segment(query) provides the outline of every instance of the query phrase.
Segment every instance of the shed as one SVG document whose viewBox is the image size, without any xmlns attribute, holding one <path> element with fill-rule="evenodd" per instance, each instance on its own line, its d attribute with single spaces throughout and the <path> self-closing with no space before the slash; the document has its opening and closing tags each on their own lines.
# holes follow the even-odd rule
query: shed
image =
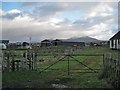
<svg viewBox="0 0 120 90">
<path fill-rule="evenodd" d="M 31 45 L 29 43 L 25 42 L 23 42 L 22 45 L 22 47 L 28 49 L 32 49 Z"/>
<path fill-rule="evenodd" d="M 110 48 L 113 49 L 120 49 L 120 31 L 118 31 L 114 36 L 109 39 L 110 43 Z"/>
<path fill-rule="evenodd" d="M 63 42 L 61 40 L 57 39 L 55 40 L 53 40 L 52 43 L 53 46 L 59 46 L 63 44 Z"/>
<path fill-rule="evenodd" d="M 50 46 L 51 45 L 51 41 L 46 39 L 42 41 L 41 42 L 41 46 Z"/>
<path fill-rule="evenodd" d="M 80 46 L 81 47 L 85 46 L 85 42 L 72 42 L 64 41 L 63 44 L 63 46 Z"/>
</svg>

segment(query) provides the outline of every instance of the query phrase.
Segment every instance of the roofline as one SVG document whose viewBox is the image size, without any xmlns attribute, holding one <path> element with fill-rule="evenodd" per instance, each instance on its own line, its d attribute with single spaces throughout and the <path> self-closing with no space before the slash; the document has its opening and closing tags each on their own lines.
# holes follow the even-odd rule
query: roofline
<svg viewBox="0 0 120 90">
<path fill-rule="evenodd" d="M 120 31 L 119 31 L 108 40 L 112 40 L 119 32 L 120 34 Z"/>
</svg>

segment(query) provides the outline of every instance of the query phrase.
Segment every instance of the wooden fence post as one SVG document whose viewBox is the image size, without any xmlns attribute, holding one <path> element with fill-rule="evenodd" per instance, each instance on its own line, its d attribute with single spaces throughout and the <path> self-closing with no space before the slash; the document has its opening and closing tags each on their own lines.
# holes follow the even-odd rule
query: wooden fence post
<svg viewBox="0 0 120 90">
<path fill-rule="evenodd" d="M 18 72 L 19 70 L 19 61 L 17 61 L 17 66 L 16 67 Z"/>
<path fill-rule="evenodd" d="M 2 72 L 4 72 L 5 68 L 5 55 L 6 54 L 2 53 Z"/>
<path fill-rule="evenodd" d="M 29 52 L 31 53 L 30 58 L 31 56 L 31 70 L 35 69 L 34 68 L 34 52 Z"/>
<path fill-rule="evenodd" d="M 35 52 L 35 69 L 36 71 L 38 67 L 37 66 L 37 52 Z"/>
<path fill-rule="evenodd" d="M 37 68 L 37 53 L 35 51 L 33 54 L 33 70 L 36 70 Z"/>
<path fill-rule="evenodd" d="M 25 60 L 25 69 L 27 70 L 28 59 L 27 52 L 25 54 L 26 59 Z"/>
<path fill-rule="evenodd" d="M 32 64 L 32 52 L 28 51 L 27 53 L 27 57 L 28 61 L 29 70 L 31 70 L 33 65 Z"/>
<path fill-rule="evenodd" d="M 10 52 L 8 52 L 6 53 L 7 61 L 7 70 L 9 73 L 10 67 Z"/>
<path fill-rule="evenodd" d="M 14 57 L 14 53 L 11 53 L 12 59 L 12 71 L 15 71 L 15 66 Z"/>
<path fill-rule="evenodd" d="M 21 64 L 22 70 L 26 70 L 26 52 L 23 52 L 23 56 L 22 54 L 23 58 L 23 60 L 21 60 Z"/>
</svg>

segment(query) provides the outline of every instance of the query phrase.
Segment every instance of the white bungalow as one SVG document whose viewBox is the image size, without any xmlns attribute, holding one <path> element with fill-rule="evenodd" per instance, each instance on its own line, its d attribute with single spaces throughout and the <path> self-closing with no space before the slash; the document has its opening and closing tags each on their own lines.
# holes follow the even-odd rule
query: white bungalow
<svg viewBox="0 0 120 90">
<path fill-rule="evenodd" d="M 110 48 L 113 49 L 120 49 L 120 31 L 118 31 L 114 36 L 110 38 Z"/>
</svg>

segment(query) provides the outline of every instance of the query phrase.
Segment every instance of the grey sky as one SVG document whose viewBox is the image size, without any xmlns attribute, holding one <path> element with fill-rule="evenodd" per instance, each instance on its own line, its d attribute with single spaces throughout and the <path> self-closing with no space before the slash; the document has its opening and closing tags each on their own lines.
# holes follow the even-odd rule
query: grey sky
<svg viewBox="0 0 120 90">
<path fill-rule="evenodd" d="M 2 32 L 3 39 L 9 39 L 12 41 L 25 41 L 29 39 L 29 37 L 32 37 L 32 40 L 35 41 L 39 41 L 45 39 L 65 38 L 77 37 L 88 36 L 96 38 L 102 40 L 107 40 L 118 31 L 118 6 L 117 2 L 84 2 L 74 3 L 76 2 L 70 3 L 36 3 L 22 2 L 20 3 L 19 3 L 21 7 L 19 8 L 17 7 L 13 9 L 5 11 L 4 9 L 2 10 L 0 10 L 0 17 L 2 17 L 2 23 L 1 21 L 3 27 Z"/>
</svg>

